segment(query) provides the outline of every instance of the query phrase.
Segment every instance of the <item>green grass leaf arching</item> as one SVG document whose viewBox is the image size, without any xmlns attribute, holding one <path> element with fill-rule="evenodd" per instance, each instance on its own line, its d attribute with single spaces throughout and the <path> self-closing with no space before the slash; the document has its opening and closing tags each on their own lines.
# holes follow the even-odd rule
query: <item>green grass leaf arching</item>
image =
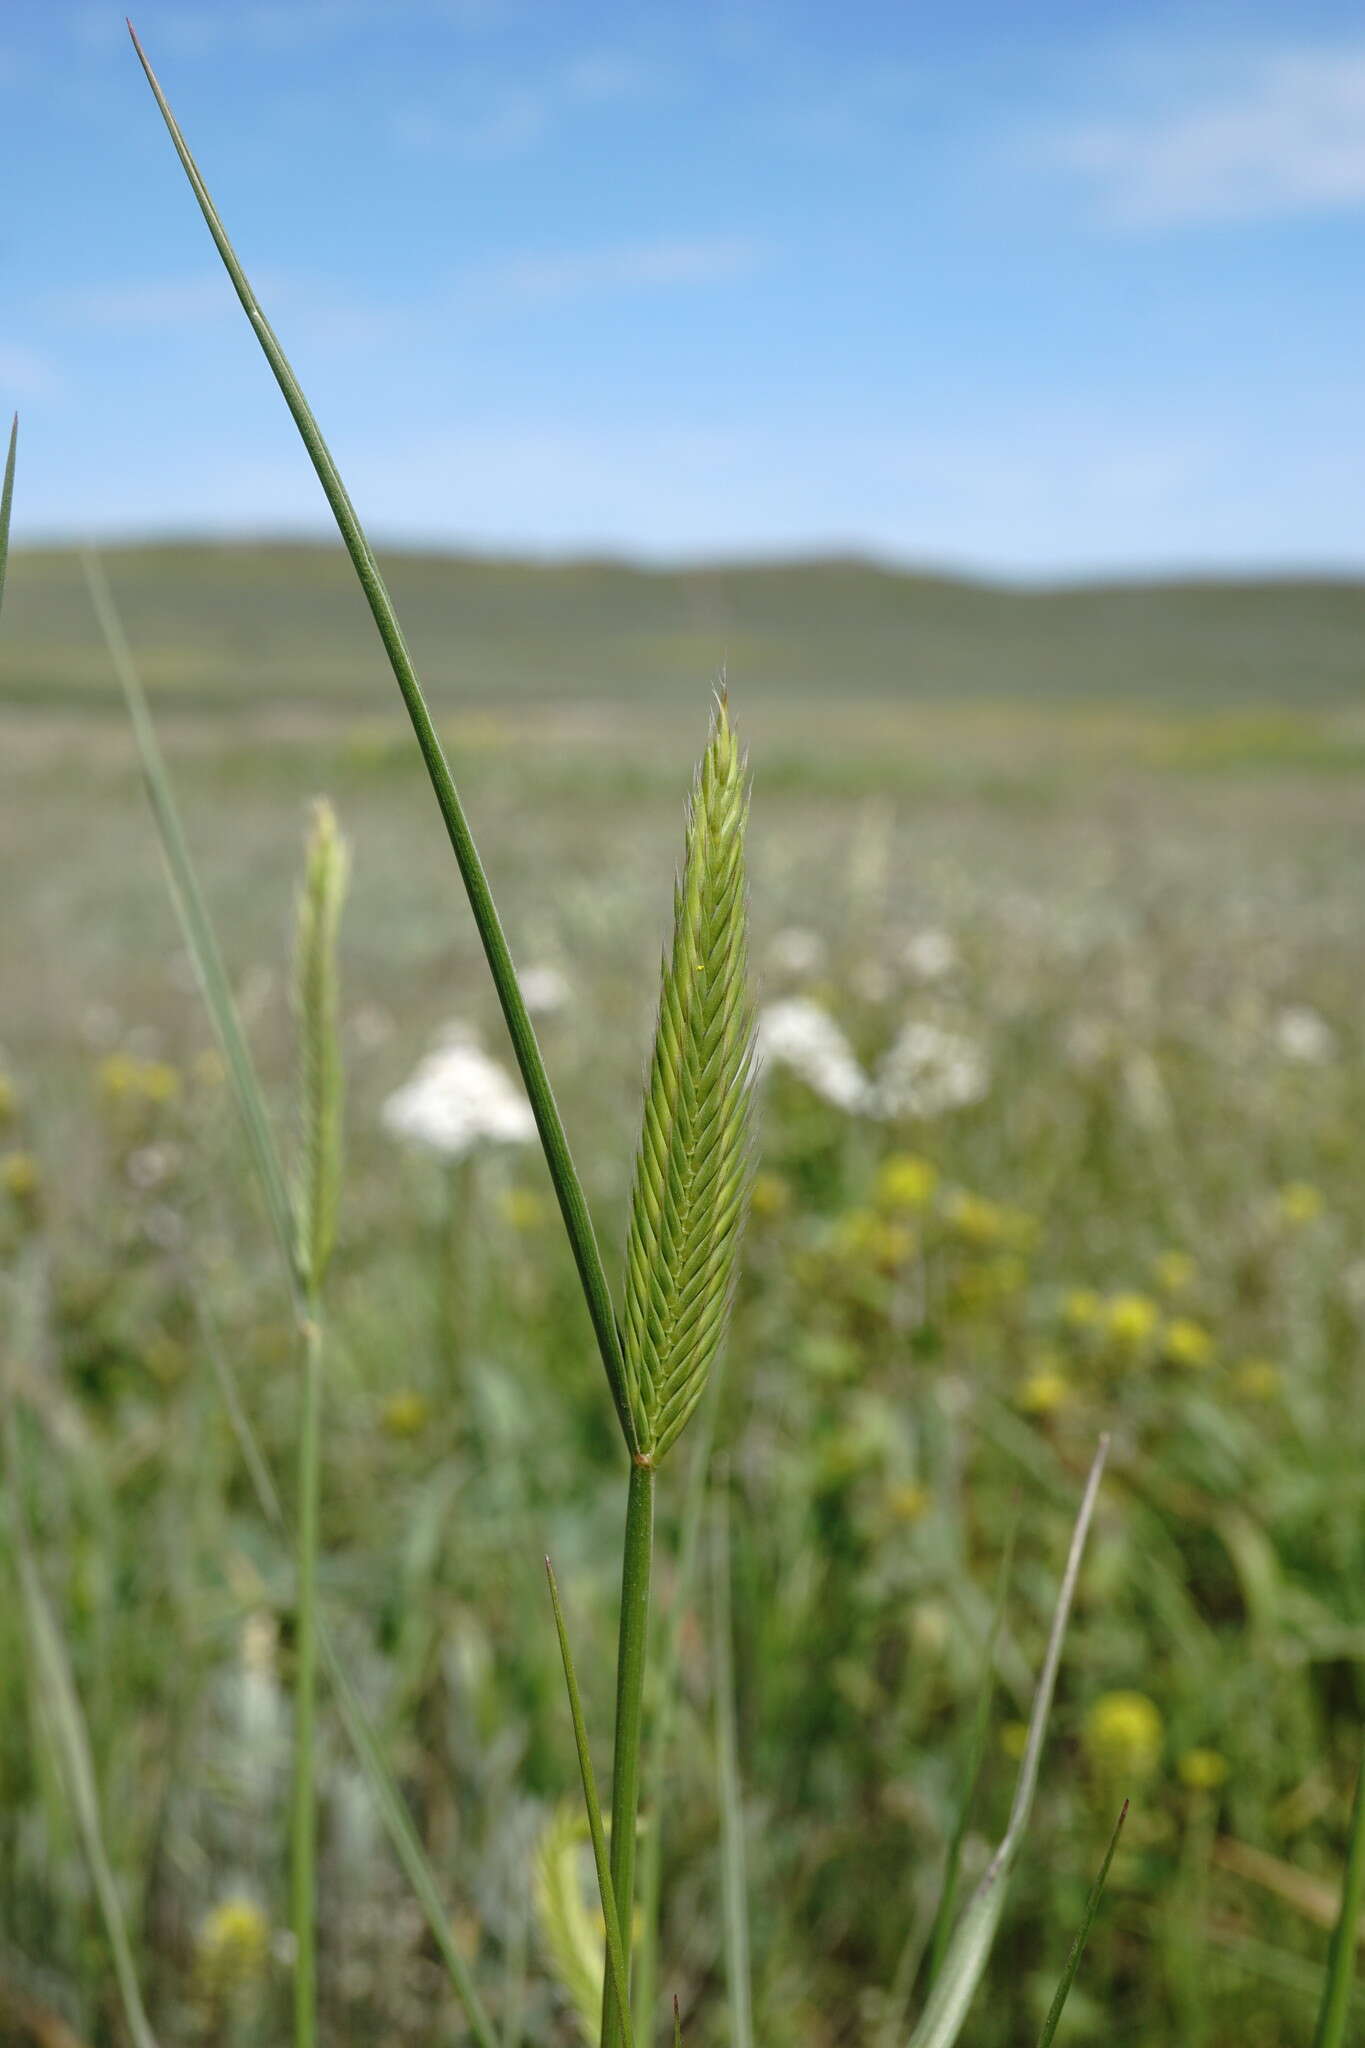
<svg viewBox="0 0 1365 2048">
<path fill-rule="evenodd" d="M 718 695 L 710 735 L 690 800 L 684 866 L 676 888 L 673 946 L 664 961 L 659 1011 L 631 1203 L 623 1325 L 626 1373 L 639 1457 L 652 1464 L 661 1461 L 697 1405 L 724 1332 L 732 1292 L 748 1175 L 754 1033 L 748 982 L 744 840 L 748 808 L 746 769 L 722 694 Z"/>
</svg>

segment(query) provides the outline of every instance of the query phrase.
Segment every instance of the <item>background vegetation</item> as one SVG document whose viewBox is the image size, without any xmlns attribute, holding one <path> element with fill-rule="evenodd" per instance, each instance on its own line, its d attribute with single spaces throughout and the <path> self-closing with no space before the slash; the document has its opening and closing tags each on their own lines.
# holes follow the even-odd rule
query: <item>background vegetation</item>
<svg viewBox="0 0 1365 2048">
<path fill-rule="evenodd" d="M 750 851 L 762 999 L 818 1002 L 872 1077 L 910 1020 L 979 1079 L 955 1106 L 903 1095 L 896 1114 L 849 1111 L 774 1060 L 764 1085 L 760 1178 L 722 1394 L 758 2038 L 816 2045 L 898 2039 L 960 1794 L 1002 1551 L 1019 1527 L 969 1870 L 1001 1832 L 1026 1703 L 1083 1474 L 1102 1427 L 1116 1442 L 1073 1623 L 1037 1811 L 972 2041 L 1032 2043 L 1122 1797 L 1134 1804 L 1061 2040 L 1270 2045 L 1309 2037 L 1357 1763 L 1365 1625 L 1365 1202 L 1356 1160 L 1365 1074 L 1358 990 L 1365 921 L 1359 589 L 1276 585 L 1014 595 L 838 564 L 689 574 L 414 560 L 392 573 L 520 963 L 557 968 L 569 998 L 542 1022 L 548 1058 L 615 1273 L 685 786 L 721 659 L 757 773 Z M 597 1742 L 610 1731 L 621 1458 L 581 1302 L 534 1148 L 492 1147 L 450 1169 L 386 1133 L 381 1108 L 442 1028 L 465 1019 L 504 1057 L 485 976 L 434 813 L 340 554 L 281 548 L 120 551 L 107 566 L 158 708 L 186 819 L 258 1057 L 283 1106 L 289 1097 L 288 931 L 308 799 L 325 788 L 354 850 L 342 949 L 349 1161 L 333 1280 L 323 1484 L 324 1606 L 385 1738 L 506 2039 L 573 2039 L 574 2021 L 530 1901 L 537 1846 L 577 1782 L 540 1562 L 554 1551 Z M 297 1412 L 291 1317 L 162 877 L 121 711 L 69 556 L 14 558 L 0 658 L 0 1011 L 5 1339 L 36 1418 L 25 1439 L 43 1572 L 70 1646 L 150 2004 L 171 2040 L 282 2038 L 291 1564 L 261 1523 L 211 1369 L 226 1354 L 286 1488 Z M 99 1919 L 23 1664 L 16 1604 L 0 1610 L 0 1975 L 16 2039 L 60 2014 L 85 2042 L 119 2038 Z M 445 1983 L 323 1696 L 322 2039 L 459 2038 Z M 662 1994 L 679 1994 L 691 2042 L 724 2039 L 711 1640 L 701 1613 L 683 1617 L 683 1699 L 667 1796 Z M 683 1470 L 660 1481 L 660 1611 L 670 1619 Z"/>
</svg>

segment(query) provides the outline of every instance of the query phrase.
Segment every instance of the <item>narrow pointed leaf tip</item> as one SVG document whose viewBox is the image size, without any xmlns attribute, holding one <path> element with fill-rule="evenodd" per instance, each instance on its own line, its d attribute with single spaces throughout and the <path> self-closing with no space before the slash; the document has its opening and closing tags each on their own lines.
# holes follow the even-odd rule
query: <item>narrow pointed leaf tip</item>
<svg viewBox="0 0 1365 2048">
<path fill-rule="evenodd" d="M 0 604 L 3 598 L 8 559 L 10 528 L 17 449 L 18 412 L 13 416 L 0 491 Z"/>
<path fill-rule="evenodd" d="M 747 770 L 721 690 L 716 697 L 708 744 L 698 769 L 689 805 L 683 868 L 675 888 L 673 944 L 663 963 L 660 1001 L 633 1187 L 627 1249 L 623 1336 L 627 1383 L 638 1458 L 656 1465 L 678 1437 L 701 1397 L 727 1325 L 747 1197 L 752 1119 L 753 1012 L 748 979 L 744 842 L 748 811 Z"/>
<path fill-rule="evenodd" d="M 295 981 L 300 1076 L 299 1095 L 300 1151 L 295 1190 L 296 1255 L 302 1284 L 311 1297 L 319 1292 L 334 1240 L 341 1176 L 342 1124 L 342 1070 L 338 1032 L 337 931 L 348 875 L 348 853 L 330 804 L 320 799 L 315 805 L 297 911 Z"/>
</svg>

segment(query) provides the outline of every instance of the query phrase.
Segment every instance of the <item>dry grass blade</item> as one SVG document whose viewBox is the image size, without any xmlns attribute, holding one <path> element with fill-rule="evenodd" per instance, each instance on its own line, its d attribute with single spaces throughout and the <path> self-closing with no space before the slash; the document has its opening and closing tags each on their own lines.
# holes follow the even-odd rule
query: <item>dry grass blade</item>
<svg viewBox="0 0 1365 2048">
<path fill-rule="evenodd" d="M 1026 1743 L 1007 1828 L 956 1929 L 922 2017 L 911 2038 L 910 2048 L 953 2048 L 984 1973 L 1003 1908 L 1009 1881 L 1031 1813 L 1041 1757 L 1073 1597 L 1108 1449 L 1108 1437 L 1102 1438 L 1091 1468 L 1076 1521 L 1031 1712 Z"/>
<path fill-rule="evenodd" d="M 753 1022 L 748 985 L 744 842 L 748 805 L 746 770 L 722 694 L 716 702 L 710 738 L 699 769 L 689 808 L 684 865 L 676 890 L 673 944 L 663 966 L 661 997 L 631 1204 L 623 1329 L 627 1381 L 640 1456 L 658 1464 L 699 1402 L 727 1323 L 745 1204 L 751 1133 Z"/>
</svg>

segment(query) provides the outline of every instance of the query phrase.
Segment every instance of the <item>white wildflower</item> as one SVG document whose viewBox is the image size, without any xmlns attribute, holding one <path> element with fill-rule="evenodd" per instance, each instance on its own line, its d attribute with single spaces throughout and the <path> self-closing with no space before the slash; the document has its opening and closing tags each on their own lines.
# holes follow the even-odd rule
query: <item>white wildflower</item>
<svg viewBox="0 0 1365 2048">
<path fill-rule="evenodd" d="M 827 1102 L 850 1113 L 870 1109 L 872 1088 L 843 1032 L 826 1010 L 807 998 L 788 998 L 766 1006 L 758 1015 L 757 1058 L 760 1065 L 771 1063 L 786 1066 Z"/>
<path fill-rule="evenodd" d="M 818 972 L 825 962 L 826 944 L 817 932 L 795 926 L 786 928 L 774 935 L 767 952 L 767 965 L 777 973 L 795 978 L 808 977 Z"/>
<path fill-rule="evenodd" d="M 956 969 L 959 957 L 957 947 L 951 936 L 941 929 L 927 928 L 914 934 L 906 941 L 902 954 L 903 964 L 920 981 L 929 982 L 944 979 Z"/>
<path fill-rule="evenodd" d="M 1336 1039 L 1331 1027 L 1317 1011 L 1306 1005 L 1291 1005 L 1281 1010 L 1275 1020 L 1274 1035 L 1276 1045 L 1283 1058 L 1302 1064 L 1319 1065 L 1330 1061 L 1336 1050 Z"/>
<path fill-rule="evenodd" d="M 529 1013 L 533 1016 L 557 1014 L 568 1005 L 571 994 L 570 984 L 564 974 L 555 966 L 548 964 L 536 964 L 521 970 L 518 977 L 524 1002 Z"/>
<path fill-rule="evenodd" d="M 447 1032 L 436 1050 L 421 1062 L 411 1077 L 383 1104 L 382 1121 L 393 1135 L 422 1144 L 449 1160 L 460 1159 L 481 1143 L 521 1143 L 533 1139 L 537 1131 L 529 1103 L 507 1072 L 482 1050 L 475 1035 L 467 1026 L 456 1026 Z"/>
<path fill-rule="evenodd" d="M 990 1081 L 989 1066 L 982 1046 L 967 1035 L 926 1020 L 908 1021 L 882 1060 L 878 1076 L 877 1105 L 883 1117 L 931 1117 L 975 1103 L 986 1095 Z"/>
</svg>

